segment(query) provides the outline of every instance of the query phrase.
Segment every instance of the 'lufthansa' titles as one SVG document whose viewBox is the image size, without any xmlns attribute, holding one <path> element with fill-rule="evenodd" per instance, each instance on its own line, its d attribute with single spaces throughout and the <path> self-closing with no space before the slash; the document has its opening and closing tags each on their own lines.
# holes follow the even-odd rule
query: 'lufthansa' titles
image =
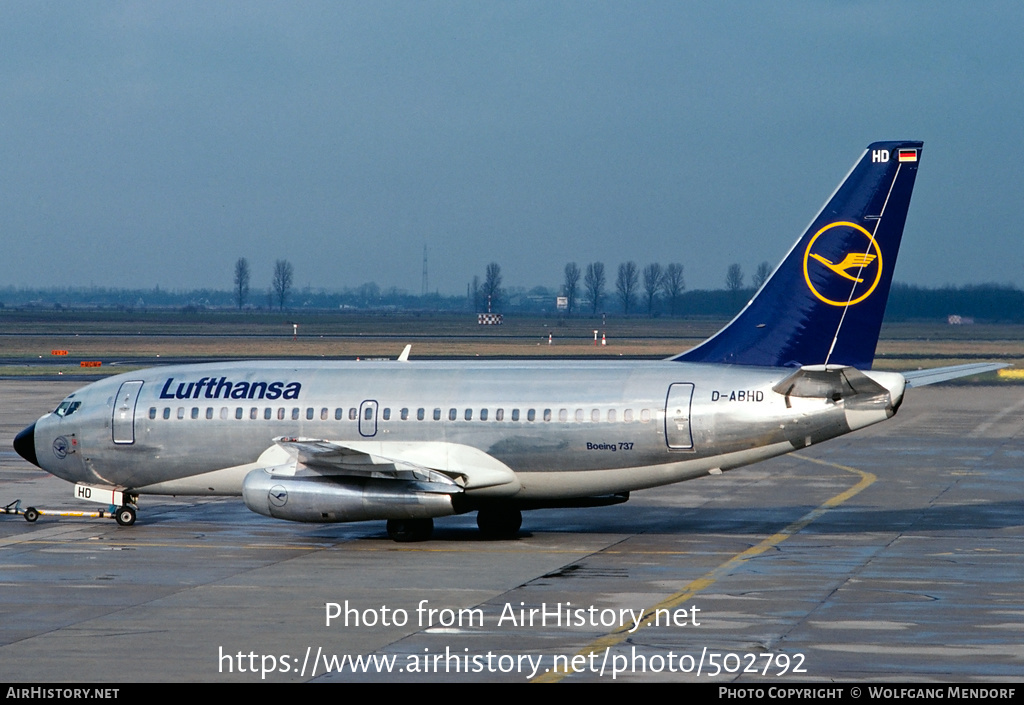
<svg viewBox="0 0 1024 705">
<path fill-rule="evenodd" d="M 298 382 L 270 381 L 232 382 L 225 377 L 215 378 L 204 377 L 195 382 L 175 382 L 175 378 L 169 378 L 165 383 L 160 394 L 160 399 L 262 399 L 271 400 L 284 399 L 291 400 L 298 399 L 302 384 Z"/>
</svg>

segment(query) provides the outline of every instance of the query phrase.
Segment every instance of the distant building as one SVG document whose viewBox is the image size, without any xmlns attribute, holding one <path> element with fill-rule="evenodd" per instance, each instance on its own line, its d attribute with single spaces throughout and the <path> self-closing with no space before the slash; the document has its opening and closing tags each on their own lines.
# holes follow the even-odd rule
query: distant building
<svg viewBox="0 0 1024 705">
<path fill-rule="evenodd" d="M 947 320 L 949 325 L 971 325 L 975 323 L 974 317 L 964 317 L 954 314 L 949 315 Z"/>
</svg>

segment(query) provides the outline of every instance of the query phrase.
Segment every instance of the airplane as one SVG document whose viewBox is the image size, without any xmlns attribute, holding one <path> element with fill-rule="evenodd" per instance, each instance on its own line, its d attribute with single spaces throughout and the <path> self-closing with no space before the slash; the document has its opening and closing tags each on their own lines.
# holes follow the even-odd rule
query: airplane
<svg viewBox="0 0 1024 705">
<path fill-rule="evenodd" d="M 487 537 L 514 537 L 521 529 L 523 509 L 606 506 L 626 501 L 630 492 L 724 472 L 822 442 L 892 417 L 903 402 L 905 389 L 996 369 L 1004 365 L 981 363 L 905 373 L 872 371 L 873 359 L 922 150 L 922 141 L 871 143 L 756 295 L 724 329 L 693 349 L 663 361 L 409 361 L 408 347 L 397 361 L 257 361 L 168 366 L 117 375 L 78 390 L 17 435 L 13 445 L 23 459 L 76 485 L 76 495 L 109 504 L 119 525 L 135 523 L 140 495 L 241 495 L 248 509 L 268 517 L 303 522 L 387 521 L 387 534 L 397 542 L 429 539 L 435 518 L 476 511 L 479 530 Z"/>
</svg>

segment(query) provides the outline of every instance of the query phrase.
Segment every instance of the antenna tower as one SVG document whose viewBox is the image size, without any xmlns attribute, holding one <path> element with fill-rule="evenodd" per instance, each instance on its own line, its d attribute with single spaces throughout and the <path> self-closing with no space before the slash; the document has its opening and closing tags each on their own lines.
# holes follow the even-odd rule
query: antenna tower
<svg viewBox="0 0 1024 705">
<path fill-rule="evenodd" d="M 425 243 L 423 251 L 422 276 L 421 295 L 424 298 L 428 292 L 428 269 L 427 250 L 427 246 Z"/>
</svg>

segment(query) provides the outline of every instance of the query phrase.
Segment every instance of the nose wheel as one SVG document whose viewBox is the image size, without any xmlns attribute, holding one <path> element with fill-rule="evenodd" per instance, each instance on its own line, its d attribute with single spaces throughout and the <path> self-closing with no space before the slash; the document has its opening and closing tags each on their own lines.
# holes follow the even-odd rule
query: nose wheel
<svg viewBox="0 0 1024 705">
<path fill-rule="evenodd" d="M 115 519 L 118 524 L 126 527 L 131 526 L 135 523 L 137 516 L 137 510 L 133 507 L 129 505 L 125 505 L 118 508 L 115 512 Z"/>
</svg>

